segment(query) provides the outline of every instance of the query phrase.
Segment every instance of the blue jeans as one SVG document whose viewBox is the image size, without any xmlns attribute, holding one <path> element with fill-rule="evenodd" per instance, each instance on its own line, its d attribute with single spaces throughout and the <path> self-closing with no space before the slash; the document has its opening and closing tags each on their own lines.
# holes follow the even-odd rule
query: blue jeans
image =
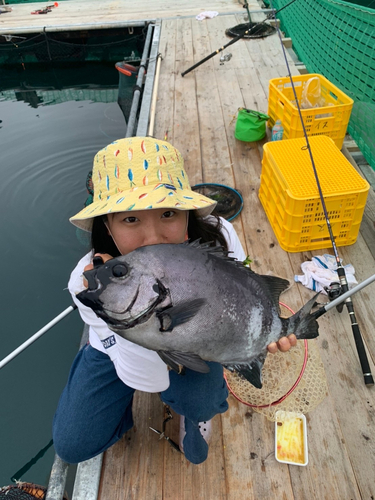
<svg viewBox="0 0 375 500">
<path fill-rule="evenodd" d="M 112 362 L 107 355 L 87 345 L 79 351 L 73 363 L 67 384 L 62 393 L 53 422 L 53 436 L 56 453 L 67 463 L 76 463 L 87 460 L 103 452 L 116 442 L 133 426 L 132 403 L 135 390 L 124 384 L 118 377 Z M 187 369 L 185 375 L 179 375 L 171 370 L 169 388 L 161 394 L 162 400 L 177 413 L 185 416 L 185 426 L 186 434 L 183 444 L 186 458 L 196 465 L 207 459 L 208 447 L 199 430 L 198 423 L 209 420 L 219 413 L 225 412 L 228 408 L 227 398 L 228 394 L 221 365 L 217 363 L 208 363 L 211 371 L 206 375 Z"/>
</svg>

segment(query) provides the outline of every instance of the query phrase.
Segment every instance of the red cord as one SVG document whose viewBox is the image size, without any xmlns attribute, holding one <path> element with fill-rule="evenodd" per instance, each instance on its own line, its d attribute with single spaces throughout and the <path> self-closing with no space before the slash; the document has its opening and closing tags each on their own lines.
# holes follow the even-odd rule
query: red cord
<svg viewBox="0 0 375 500">
<path fill-rule="evenodd" d="M 226 375 L 224 373 L 224 378 L 226 382 L 228 388 L 232 395 L 240 402 L 250 407 L 255 408 L 266 408 L 271 406 L 275 406 L 279 404 L 287 398 L 295 389 L 298 385 L 304 373 L 306 367 L 308 356 L 308 343 L 306 339 L 304 339 L 305 351 L 303 366 L 302 365 L 301 371 L 296 381 L 289 391 L 283 396 L 277 400 L 269 404 L 261 405 L 255 405 L 248 403 L 244 401 L 235 394 L 231 388 L 228 382 Z M 280 301 L 279 304 L 286 308 L 293 314 L 295 313 L 290 307 Z"/>
</svg>

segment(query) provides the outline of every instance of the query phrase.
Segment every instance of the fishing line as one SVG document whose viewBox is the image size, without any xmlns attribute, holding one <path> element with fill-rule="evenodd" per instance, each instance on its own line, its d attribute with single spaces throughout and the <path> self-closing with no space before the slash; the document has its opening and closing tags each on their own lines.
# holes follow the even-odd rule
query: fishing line
<svg viewBox="0 0 375 500">
<path fill-rule="evenodd" d="M 48 444 L 44 447 L 28 462 L 11 477 L 11 481 L 15 483 L 20 480 L 22 476 L 31 469 L 31 467 L 37 463 L 45 454 L 48 450 L 53 444 L 53 440 L 51 439 Z"/>
<path fill-rule="evenodd" d="M 296 1 L 297 0 L 291 0 L 290 2 L 281 8 L 276 11 L 272 10 L 272 12 L 268 15 L 266 17 L 262 22 L 257 23 L 244 32 L 234 38 L 229 42 L 201 60 L 189 68 L 185 71 L 180 74 L 183 77 L 188 73 L 202 64 L 222 51 L 229 46 L 248 35 L 256 33 L 259 28 L 266 23 L 266 21 L 273 17 L 274 19 L 276 14 L 280 12 Z"/>
<path fill-rule="evenodd" d="M 342 291 L 346 293 L 349 289 L 344 268 L 341 262 L 336 245 L 323 194 L 312 152 L 303 119 L 301 110 L 298 99 L 286 54 L 286 50 L 283 43 L 281 33 L 277 21 L 276 15 L 277 11 L 274 10 L 272 0 L 270 0 L 270 3 L 277 32 L 281 46 L 290 82 L 303 131 L 304 137 L 306 141 L 306 147 L 302 148 L 308 150 L 316 182 L 323 211 L 333 249 L 337 265 L 337 272 L 340 282 Z M 355 315 L 352 301 L 349 296 L 345 301 L 346 306 L 348 310 L 352 326 L 353 333 L 364 379 L 366 385 L 374 385 L 374 381 L 372 376 L 363 341 Z"/>
</svg>

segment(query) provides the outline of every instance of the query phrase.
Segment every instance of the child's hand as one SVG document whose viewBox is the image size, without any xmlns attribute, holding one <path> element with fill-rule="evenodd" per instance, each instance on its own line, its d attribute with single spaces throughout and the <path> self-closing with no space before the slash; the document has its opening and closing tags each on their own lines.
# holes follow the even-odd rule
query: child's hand
<svg viewBox="0 0 375 500">
<path fill-rule="evenodd" d="M 97 253 L 93 256 L 96 257 L 101 257 L 104 263 L 109 260 L 113 258 L 112 256 L 108 254 L 103 254 Z M 84 271 L 92 270 L 94 267 L 93 263 L 90 263 L 84 267 Z M 86 279 L 83 276 L 83 283 L 86 288 L 88 287 L 88 283 Z"/>
<path fill-rule="evenodd" d="M 282 352 L 287 352 L 291 347 L 296 345 L 297 341 L 296 335 L 292 334 L 287 337 L 282 337 L 277 343 L 275 342 L 270 343 L 267 347 L 268 352 L 272 353 L 273 354 L 277 352 L 279 350 Z"/>
</svg>

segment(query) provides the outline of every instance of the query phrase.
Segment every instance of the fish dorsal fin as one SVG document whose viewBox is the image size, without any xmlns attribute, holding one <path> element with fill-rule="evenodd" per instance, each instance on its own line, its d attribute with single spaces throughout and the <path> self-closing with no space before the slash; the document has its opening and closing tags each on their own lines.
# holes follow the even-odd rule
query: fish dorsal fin
<svg viewBox="0 0 375 500">
<path fill-rule="evenodd" d="M 182 245 L 194 248 L 198 248 L 202 250 L 206 250 L 210 253 L 221 253 L 225 258 L 229 252 L 224 249 L 221 245 L 217 245 L 211 246 L 215 243 L 213 241 L 205 242 L 201 242 L 201 238 L 194 240 L 186 240 L 186 241 L 182 243 Z"/>
<path fill-rule="evenodd" d="M 215 246 L 209 246 L 213 242 L 202 243 L 201 243 L 199 239 L 192 241 L 188 240 L 181 244 L 194 248 L 198 248 L 210 254 L 212 254 L 232 264 L 245 273 L 251 273 L 253 279 L 262 285 L 266 289 L 271 300 L 274 305 L 279 309 L 279 300 L 280 294 L 288 288 L 290 284 L 289 281 L 278 277 L 266 275 L 260 275 L 256 273 L 250 268 L 244 265 L 243 262 L 229 256 L 231 252 L 225 251 L 223 247 L 219 245 Z"/>
<path fill-rule="evenodd" d="M 279 300 L 280 294 L 288 288 L 290 284 L 288 280 L 281 278 L 273 276 L 265 275 L 256 275 L 255 272 L 253 278 L 260 282 L 267 291 L 274 305 L 279 309 Z"/>
<path fill-rule="evenodd" d="M 212 254 L 229 262 L 233 263 L 233 265 L 241 269 L 245 272 L 254 273 L 248 266 L 244 266 L 243 262 L 238 260 L 235 258 L 230 256 L 231 251 L 226 251 L 221 245 L 211 246 L 213 242 L 209 242 L 201 243 L 199 239 L 192 241 L 188 240 L 181 244 L 187 246 L 194 248 L 197 248 L 206 252 Z"/>
</svg>

